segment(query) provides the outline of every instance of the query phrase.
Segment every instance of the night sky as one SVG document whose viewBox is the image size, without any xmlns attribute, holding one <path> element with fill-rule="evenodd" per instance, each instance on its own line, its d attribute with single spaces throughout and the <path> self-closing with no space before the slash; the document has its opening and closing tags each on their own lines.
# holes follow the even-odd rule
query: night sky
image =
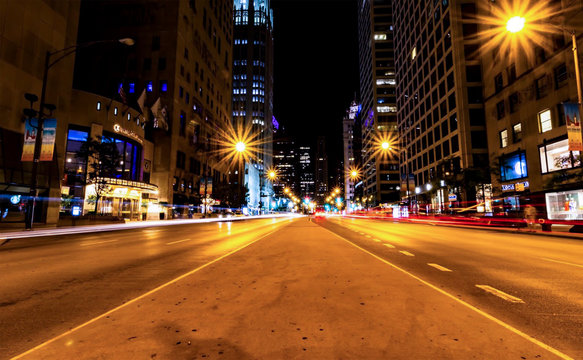
<svg viewBox="0 0 583 360">
<path fill-rule="evenodd" d="M 297 143 L 314 146 L 317 135 L 325 135 L 327 139 L 327 151 L 329 155 L 329 171 L 333 173 L 337 162 L 342 160 L 342 120 L 346 110 L 358 92 L 359 84 L 357 34 L 357 9 L 356 0 L 272 0 L 272 7 L 274 11 L 274 114 L 280 124 L 284 126 L 290 137 L 294 137 Z"/>
</svg>

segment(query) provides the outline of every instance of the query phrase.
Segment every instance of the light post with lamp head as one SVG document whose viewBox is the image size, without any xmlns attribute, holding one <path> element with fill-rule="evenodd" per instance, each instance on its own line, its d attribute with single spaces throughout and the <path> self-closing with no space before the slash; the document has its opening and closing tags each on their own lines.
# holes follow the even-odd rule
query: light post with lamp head
<svg viewBox="0 0 583 360">
<path fill-rule="evenodd" d="M 45 109 L 51 112 L 55 109 L 54 105 L 45 103 L 49 69 L 63 59 L 80 49 L 99 44 L 112 43 L 120 43 L 129 46 L 134 45 L 135 41 L 129 37 L 116 40 L 110 40 L 94 41 L 80 44 L 76 44 L 56 51 L 47 51 L 45 55 L 45 59 L 39 109 L 36 113 L 37 117 L 36 134 L 32 167 L 31 174 L 31 180 L 30 193 L 27 205 L 25 224 L 25 229 L 30 230 L 32 229 L 34 218 L 34 209 L 37 196 L 37 177 L 38 165 L 42 142 L 42 135 L 45 115 L 44 113 Z M 29 93 L 26 97 L 28 101 L 32 98 Z M 33 115 L 33 111 L 29 111 L 27 115 Z M 50 59 L 57 55 L 56 59 L 52 60 Z"/>
</svg>

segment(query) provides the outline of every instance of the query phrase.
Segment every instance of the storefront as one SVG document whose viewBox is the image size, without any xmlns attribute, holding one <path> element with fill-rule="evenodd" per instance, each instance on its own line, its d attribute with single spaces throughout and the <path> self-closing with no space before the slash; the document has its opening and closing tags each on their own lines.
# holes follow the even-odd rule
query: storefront
<svg viewBox="0 0 583 360">
<path fill-rule="evenodd" d="M 105 215 L 114 216 L 130 220 L 159 219 L 158 194 L 158 188 L 154 185 L 141 182 L 112 178 L 100 178 L 93 184 L 87 185 L 85 189 L 85 196 L 83 210 L 83 214 L 94 212 L 101 215 Z"/>
</svg>

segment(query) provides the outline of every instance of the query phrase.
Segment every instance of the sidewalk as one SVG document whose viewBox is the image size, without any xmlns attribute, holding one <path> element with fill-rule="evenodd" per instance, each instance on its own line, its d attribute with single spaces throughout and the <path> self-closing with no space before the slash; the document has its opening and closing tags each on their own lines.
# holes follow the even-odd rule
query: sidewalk
<svg viewBox="0 0 583 360">
<path fill-rule="evenodd" d="M 14 359 L 197 359 L 203 358 L 240 359 L 394 359 L 555 359 L 555 355 L 484 315 L 450 296 L 354 247 L 321 227 L 300 218 L 283 229 L 231 255 L 210 263 L 117 308 L 65 334 L 56 334 L 52 341 Z"/>
<path fill-rule="evenodd" d="M 20 229 L 16 229 L 13 231 L 6 231 L 6 229 L 0 229 L 0 246 L 3 241 L 12 239 L 73 234 L 102 232 L 107 231 L 118 231 L 139 228 L 163 226 L 181 225 L 201 223 L 233 221 L 239 221 L 255 219 L 281 217 L 293 217 L 299 215 L 293 214 L 270 214 L 266 215 L 260 215 L 239 217 L 221 218 L 216 217 L 203 219 L 184 219 L 162 220 L 155 220 L 137 221 L 124 223 L 91 225 L 62 227 L 57 228 L 53 227 L 36 228 L 32 230 L 28 231 Z"/>
</svg>

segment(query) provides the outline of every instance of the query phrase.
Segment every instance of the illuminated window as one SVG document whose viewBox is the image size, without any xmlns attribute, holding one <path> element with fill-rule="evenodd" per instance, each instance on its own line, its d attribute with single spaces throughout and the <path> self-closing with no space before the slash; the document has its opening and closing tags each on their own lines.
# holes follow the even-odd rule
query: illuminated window
<svg viewBox="0 0 583 360">
<path fill-rule="evenodd" d="M 543 133 L 551 130 L 552 128 L 551 113 L 549 109 L 546 109 L 538 114 L 539 122 L 539 128 L 541 133 Z"/>
<path fill-rule="evenodd" d="M 541 169 L 542 173 L 545 173 L 581 166 L 580 155 L 580 151 L 569 151 L 568 140 L 564 139 L 553 143 L 544 145 L 539 148 L 540 153 Z"/>
<path fill-rule="evenodd" d="M 374 40 L 379 41 L 385 40 L 387 39 L 386 34 L 374 34 Z"/>
<path fill-rule="evenodd" d="M 101 109 L 101 103 L 102 102 L 98 101 L 96 107 L 97 111 L 100 111 Z"/>
<path fill-rule="evenodd" d="M 114 109 L 114 115 L 117 116 L 118 114 L 118 109 L 116 106 Z"/>
<path fill-rule="evenodd" d="M 508 131 L 505 129 L 499 133 L 500 135 L 500 147 L 503 148 L 507 147 L 508 145 Z"/>
<path fill-rule="evenodd" d="M 395 106 L 388 106 L 384 105 L 382 106 L 377 106 L 377 112 L 382 113 L 396 113 L 397 111 L 397 107 Z"/>
<path fill-rule="evenodd" d="M 147 84 L 146 88 L 148 92 L 152 92 L 153 90 L 153 85 L 152 81 L 148 81 Z"/>
<path fill-rule="evenodd" d="M 416 58 L 417 54 L 416 48 L 415 46 L 412 50 L 411 55 L 411 60 L 414 60 Z"/>
</svg>

